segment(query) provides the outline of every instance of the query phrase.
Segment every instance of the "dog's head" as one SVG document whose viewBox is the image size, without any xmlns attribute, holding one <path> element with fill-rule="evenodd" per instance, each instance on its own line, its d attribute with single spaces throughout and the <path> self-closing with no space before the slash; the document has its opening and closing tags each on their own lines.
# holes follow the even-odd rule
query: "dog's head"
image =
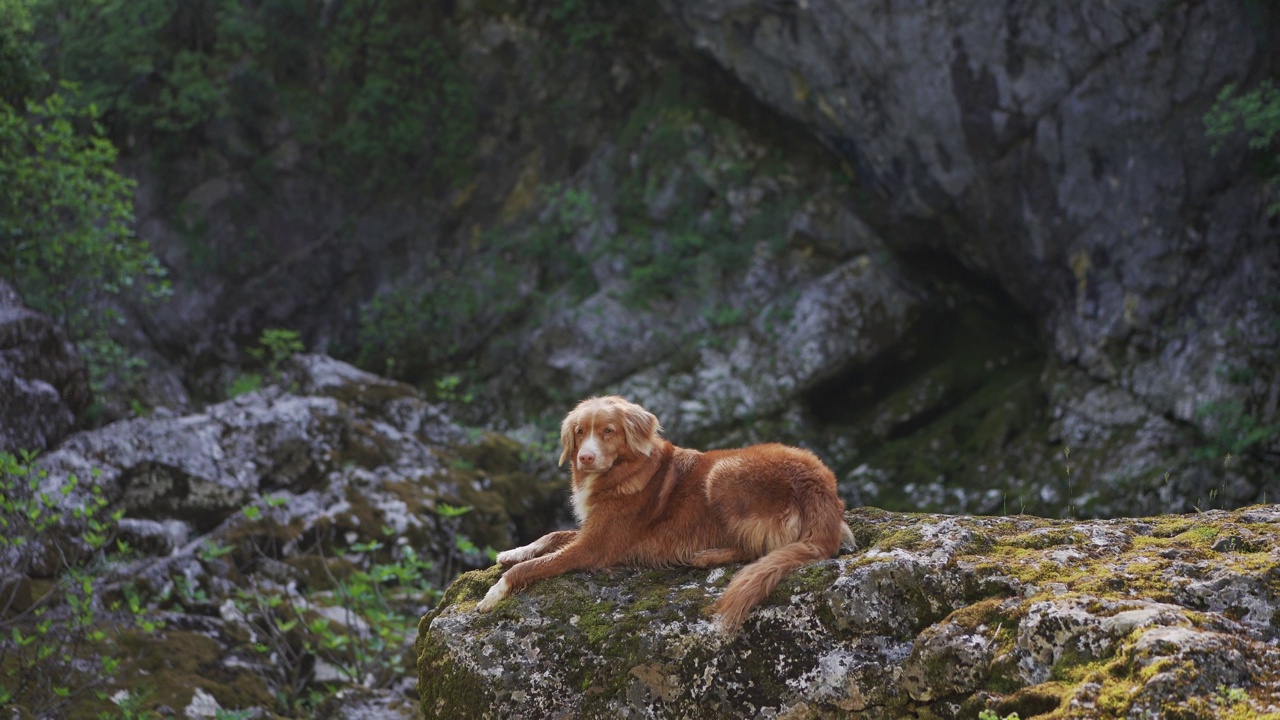
<svg viewBox="0 0 1280 720">
<path fill-rule="evenodd" d="M 567 459 L 572 460 L 572 467 L 584 473 L 605 473 L 619 460 L 634 459 L 639 456 L 649 456 L 658 440 L 660 428 L 657 418 L 645 409 L 618 396 L 604 396 L 584 400 L 565 417 L 561 430 L 562 453 L 559 462 L 562 466 Z"/>
</svg>

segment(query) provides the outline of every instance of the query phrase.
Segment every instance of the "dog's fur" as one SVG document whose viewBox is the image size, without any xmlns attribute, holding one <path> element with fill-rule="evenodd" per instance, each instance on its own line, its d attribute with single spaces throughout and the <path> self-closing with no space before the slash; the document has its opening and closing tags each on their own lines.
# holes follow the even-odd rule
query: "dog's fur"
<svg viewBox="0 0 1280 720">
<path fill-rule="evenodd" d="M 623 565 L 663 566 L 680 564 L 707 567 L 731 563 L 751 563 L 737 573 L 714 608 L 720 629 L 731 633 L 788 572 L 809 562 L 834 556 L 844 542 L 851 546 L 854 537 L 843 520 L 844 504 L 837 494 L 835 476 L 812 452 L 778 444 L 704 452 L 679 448 L 659 436 L 660 427 L 656 416 L 619 396 L 588 398 L 565 417 L 561 429 L 562 453 L 559 464 L 571 460 L 573 503 L 580 530 L 553 532 L 531 544 L 498 554 L 497 561 L 508 569 L 476 608 L 482 612 L 490 610 L 501 600 L 539 580 L 574 570 Z"/>
</svg>

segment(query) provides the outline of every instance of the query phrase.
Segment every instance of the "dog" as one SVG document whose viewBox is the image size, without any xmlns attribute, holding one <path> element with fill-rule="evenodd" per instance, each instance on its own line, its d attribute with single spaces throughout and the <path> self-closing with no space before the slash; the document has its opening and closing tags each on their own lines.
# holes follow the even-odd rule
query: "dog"
<svg viewBox="0 0 1280 720">
<path fill-rule="evenodd" d="M 737 450 L 700 451 L 677 447 L 659 436 L 661 428 L 654 414 L 616 395 L 583 400 L 562 420 L 560 465 L 571 460 L 573 509 L 580 529 L 549 533 L 531 544 L 499 553 L 496 560 L 506 571 L 477 605 L 478 612 L 491 611 L 498 602 L 538 581 L 570 571 L 597 569 L 618 565 L 710 567 L 735 563 L 751 563 L 736 574 L 713 609 L 717 628 L 727 634 L 737 630 L 754 607 L 794 568 L 836 555 L 843 545 L 853 547 L 853 534 L 843 519 L 845 505 L 837 493 L 835 476 L 811 451 L 779 444 L 756 445 Z"/>
</svg>

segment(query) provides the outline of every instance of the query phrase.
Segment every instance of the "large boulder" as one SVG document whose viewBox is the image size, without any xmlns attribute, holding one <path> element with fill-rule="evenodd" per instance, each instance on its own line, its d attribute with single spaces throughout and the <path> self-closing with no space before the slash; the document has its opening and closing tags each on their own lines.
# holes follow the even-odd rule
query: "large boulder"
<svg viewBox="0 0 1280 720">
<path fill-rule="evenodd" d="M 19 450 L 40 451 L 50 448 L 73 430 L 80 416 L 88 408 L 91 398 L 87 370 L 64 333 L 52 319 L 25 306 L 15 289 L 0 278 L 0 451 L 13 452 Z"/>
<path fill-rule="evenodd" d="M 1276 647 L 1280 605 L 1274 591 L 1280 554 L 1280 507 L 1258 506 L 1241 511 L 1105 521 L 1054 521 L 1026 516 L 976 517 L 894 514 L 865 508 L 848 514 L 860 549 L 796 571 L 753 613 L 737 636 L 725 637 L 714 631 L 707 609 L 738 568 L 617 569 L 575 573 L 536 584 L 482 616 L 474 606 L 500 572 L 498 568 L 464 574 L 419 625 L 418 664 L 422 711 L 428 717 L 850 717 L 975 717 L 981 709 L 1026 718 L 1055 711 L 1055 717 L 1104 718 L 1276 712 L 1280 702 L 1273 680 L 1280 668 Z"/>
</svg>

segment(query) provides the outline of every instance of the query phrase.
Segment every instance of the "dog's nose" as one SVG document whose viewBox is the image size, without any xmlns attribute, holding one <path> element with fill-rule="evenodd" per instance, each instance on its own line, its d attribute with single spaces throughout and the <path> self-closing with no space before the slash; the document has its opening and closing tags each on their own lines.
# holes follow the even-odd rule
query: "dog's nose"
<svg viewBox="0 0 1280 720">
<path fill-rule="evenodd" d="M 580 464 L 586 465 L 590 465 L 594 463 L 595 459 L 595 455 L 591 453 L 583 452 L 578 455 L 578 459 Z"/>
</svg>

